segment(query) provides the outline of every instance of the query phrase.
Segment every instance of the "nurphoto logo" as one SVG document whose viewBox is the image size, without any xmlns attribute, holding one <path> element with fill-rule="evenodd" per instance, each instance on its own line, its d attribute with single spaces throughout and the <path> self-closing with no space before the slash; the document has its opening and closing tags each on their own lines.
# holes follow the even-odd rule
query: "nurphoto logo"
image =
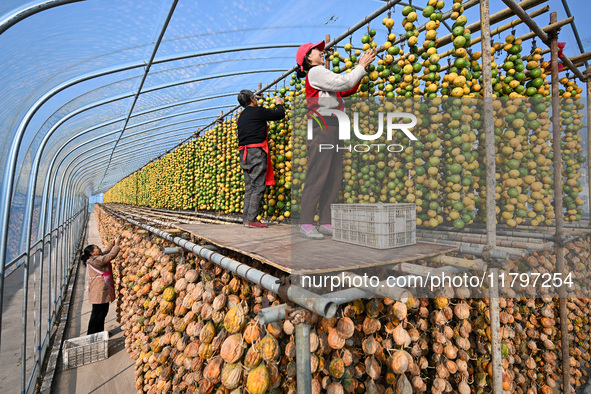
<svg viewBox="0 0 591 394">
<path fill-rule="evenodd" d="M 351 122 L 349 116 L 344 112 L 340 110 L 332 108 L 321 108 L 317 110 L 309 109 L 307 124 L 307 136 L 308 140 L 313 140 L 313 133 L 314 123 L 316 123 L 321 131 L 327 130 L 328 126 L 325 117 L 330 116 L 336 117 L 338 124 L 338 130 L 339 140 L 351 140 Z M 409 129 L 413 128 L 417 124 L 417 120 L 416 116 L 410 113 L 402 112 L 388 112 L 386 115 L 386 141 L 392 141 L 394 130 L 401 130 L 410 140 L 415 141 L 418 140 Z M 336 149 L 337 151 L 342 150 L 361 152 L 368 152 L 372 147 L 377 147 L 378 153 L 383 146 L 389 152 L 400 152 L 404 150 L 404 146 L 399 144 L 364 144 L 341 146 L 330 144 L 319 144 L 319 151 Z M 384 113 L 379 111 L 378 115 L 377 130 L 372 134 L 367 134 L 361 133 L 359 125 L 359 112 L 353 112 L 353 131 L 356 138 L 363 141 L 376 141 L 383 135 L 384 129 Z M 411 119 L 410 123 L 398 123 L 403 119 Z"/>
</svg>

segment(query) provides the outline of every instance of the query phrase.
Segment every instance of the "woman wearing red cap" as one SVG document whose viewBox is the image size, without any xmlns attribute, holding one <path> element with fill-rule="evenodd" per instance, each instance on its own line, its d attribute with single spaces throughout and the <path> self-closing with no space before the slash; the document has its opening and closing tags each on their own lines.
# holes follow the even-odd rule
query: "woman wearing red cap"
<svg viewBox="0 0 591 394">
<path fill-rule="evenodd" d="M 313 127 L 313 137 L 308 142 L 308 165 L 305 184 L 302 195 L 300 222 L 300 236 L 311 239 L 324 239 L 324 235 L 332 235 L 331 216 L 331 210 L 330 206 L 336 199 L 342 182 L 343 160 L 343 150 L 329 149 L 320 151 L 320 144 L 330 144 L 335 147 L 339 145 L 338 132 L 338 122 L 336 117 L 326 115 L 325 119 L 328 130 L 322 130 L 315 123 Z M 372 49 L 365 53 L 359 60 L 359 66 L 346 74 L 336 74 L 324 67 L 324 40 L 315 44 L 307 43 L 299 47 L 296 56 L 298 67 L 298 78 L 306 77 L 306 88 L 307 106 L 309 110 L 316 110 L 320 108 L 335 108 L 343 111 L 344 105 L 342 98 L 356 93 L 360 82 L 366 73 L 365 68 L 375 60 L 376 50 Z M 314 215 L 318 205 L 319 225 L 317 230 L 313 224 Z"/>
</svg>

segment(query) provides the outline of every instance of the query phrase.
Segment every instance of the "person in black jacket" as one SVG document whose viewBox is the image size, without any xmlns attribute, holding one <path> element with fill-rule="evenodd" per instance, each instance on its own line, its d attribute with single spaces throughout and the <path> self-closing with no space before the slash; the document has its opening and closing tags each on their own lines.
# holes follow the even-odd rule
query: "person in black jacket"
<svg viewBox="0 0 591 394">
<path fill-rule="evenodd" d="M 243 212 L 243 222 L 246 227 L 264 228 L 266 225 L 256 220 L 266 186 L 275 184 L 272 165 L 269 152 L 267 136 L 268 129 L 267 122 L 283 119 L 285 115 L 282 98 L 275 97 L 276 109 L 270 109 L 259 107 L 252 91 L 242 90 L 238 96 L 238 101 L 244 108 L 237 121 L 240 163 L 244 173 L 245 187 L 245 192 Z"/>
</svg>

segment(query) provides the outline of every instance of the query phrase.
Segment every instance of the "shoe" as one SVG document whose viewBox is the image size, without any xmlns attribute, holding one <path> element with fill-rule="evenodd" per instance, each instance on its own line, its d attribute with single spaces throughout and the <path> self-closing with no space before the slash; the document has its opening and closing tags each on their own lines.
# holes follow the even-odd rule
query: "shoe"
<svg viewBox="0 0 591 394">
<path fill-rule="evenodd" d="M 324 235 L 327 235 L 332 236 L 333 234 L 332 228 L 331 224 L 325 224 L 318 227 L 318 232 Z"/>
<path fill-rule="evenodd" d="M 254 222 L 250 221 L 249 221 L 244 224 L 246 226 L 244 227 L 257 228 L 266 228 L 269 226 L 267 225 L 257 221 Z"/>
<path fill-rule="evenodd" d="M 324 235 L 320 234 L 314 226 L 310 225 L 302 225 L 300 228 L 300 236 L 309 239 L 317 240 L 321 240 L 325 238 Z"/>
</svg>

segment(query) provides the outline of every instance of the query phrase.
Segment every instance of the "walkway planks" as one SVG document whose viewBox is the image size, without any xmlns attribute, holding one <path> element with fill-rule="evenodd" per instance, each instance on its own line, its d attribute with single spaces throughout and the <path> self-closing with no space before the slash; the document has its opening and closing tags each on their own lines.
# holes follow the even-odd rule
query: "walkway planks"
<svg viewBox="0 0 591 394">
<path fill-rule="evenodd" d="M 272 225 L 267 228 L 247 228 L 241 225 L 229 224 L 178 224 L 177 227 L 213 244 L 228 249 L 247 255 L 290 274 L 315 274 L 335 272 L 357 269 L 368 269 L 373 267 L 431 257 L 457 250 L 455 246 L 422 242 L 413 245 L 391 249 L 381 250 L 334 241 L 329 237 L 322 241 L 304 239 L 298 236 L 296 227 L 284 225 Z"/>
</svg>

